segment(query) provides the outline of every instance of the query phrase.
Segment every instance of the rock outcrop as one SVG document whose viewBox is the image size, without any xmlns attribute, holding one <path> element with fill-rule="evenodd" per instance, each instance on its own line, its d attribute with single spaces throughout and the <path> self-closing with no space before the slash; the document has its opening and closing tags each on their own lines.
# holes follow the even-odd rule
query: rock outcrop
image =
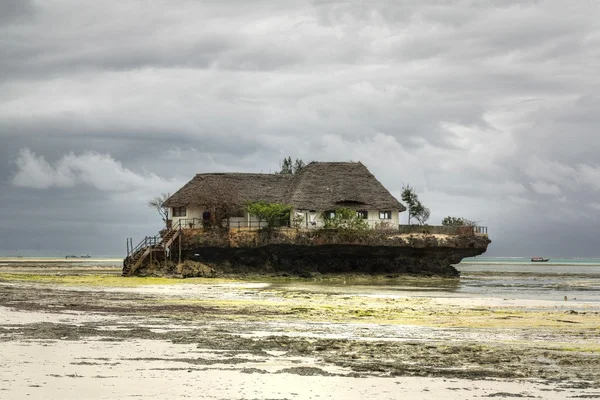
<svg viewBox="0 0 600 400">
<path fill-rule="evenodd" d="M 463 258 L 476 256 L 485 252 L 490 241 L 486 235 L 474 235 L 395 234 L 390 232 L 312 231 L 231 232 L 227 235 L 206 234 L 189 230 L 182 238 L 182 261 L 193 261 L 202 266 L 195 275 L 195 268 L 184 267 L 185 275 L 171 266 L 170 273 L 180 273 L 184 276 L 213 276 L 235 274 L 255 274 L 288 275 L 307 277 L 317 274 L 335 274 L 412 275 L 458 277 L 460 273 L 452 265 L 459 263 Z M 157 274 L 160 269 L 156 265 L 151 268 L 140 268 L 138 274 Z"/>
</svg>

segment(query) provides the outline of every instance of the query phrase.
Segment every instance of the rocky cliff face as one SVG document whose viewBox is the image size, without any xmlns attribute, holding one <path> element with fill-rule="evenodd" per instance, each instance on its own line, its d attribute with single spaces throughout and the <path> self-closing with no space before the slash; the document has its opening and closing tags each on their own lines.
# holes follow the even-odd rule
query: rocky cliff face
<svg viewBox="0 0 600 400">
<path fill-rule="evenodd" d="M 199 263 L 204 267 L 197 269 L 191 268 L 175 271 L 185 276 L 206 275 L 207 270 L 216 275 L 227 274 L 264 274 L 310 276 L 317 274 L 336 274 L 345 273 L 396 275 L 406 274 L 432 276 L 456 277 L 460 274 L 452 265 L 460 262 L 463 258 L 476 256 L 485 252 L 490 241 L 487 236 L 471 235 L 404 235 L 370 232 L 364 233 L 337 231 L 316 231 L 312 232 L 244 232 L 232 233 L 226 237 L 186 233 L 182 245 L 182 259 Z M 149 272 L 142 267 L 139 273 Z"/>
</svg>

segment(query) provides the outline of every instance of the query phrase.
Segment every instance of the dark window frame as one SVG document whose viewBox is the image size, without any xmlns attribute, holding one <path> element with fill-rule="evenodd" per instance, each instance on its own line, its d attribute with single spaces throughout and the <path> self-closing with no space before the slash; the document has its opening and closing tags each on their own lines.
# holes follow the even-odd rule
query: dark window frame
<svg viewBox="0 0 600 400">
<path fill-rule="evenodd" d="M 245 217 L 245 213 L 243 209 L 239 209 L 232 212 L 230 216 L 232 218 L 243 218 Z"/>
<path fill-rule="evenodd" d="M 368 219 L 368 210 L 358 210 L 357 213 L 357 217 L 360 219 Z"/>
<path fill-rule="evenodd" d="M 187 210 L 185 206 L 180 206 L 182 207 L 173 207 L 172 210 L 173 217 L 186 217 L 187 215 Z"/>
<path fill-rule="evenodd" d="M 391 220 L 392 218 L 392 212 L 389 210 L 380 210 L 379 213 L 379 219 L 382 220 Z"/>
</svg>

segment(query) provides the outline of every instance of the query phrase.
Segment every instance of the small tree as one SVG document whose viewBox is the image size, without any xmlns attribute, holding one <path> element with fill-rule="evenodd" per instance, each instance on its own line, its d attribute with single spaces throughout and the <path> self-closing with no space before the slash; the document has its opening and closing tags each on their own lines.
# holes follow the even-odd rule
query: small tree
<svg viewBox="0 0 600 400">
<path fill-rule="evenodd" d="M 305 162 L 301 159 L 295 159 L 293 162 L 291 157 L 286 157 L 288 158 L 284 158 L 281 164 L 281 169 L 278 174 L 290 175 L 297 174 L 305 167 Z"/>
<path fill-rule="evenodd" d="M 283 221 L 289 221 L 290 216 L 291 206 L 277 203 L 268 203 L 262 201 L 258 202 L 252 202 L 246 204 L 245 208 L 248 213 L 257 217 L 261 222 L 263 221 L 267 222 L 267 228 L 273 228 L 280 226 Z"/>
<path fill-rule="evenodd" d="M 368 223 L 363 218 L 359 216 L 356 210 L 344 207 L 335 210 L 333 218 L 328 212 L 324 212 L 322 215 L 324 222 L 324 227 L 327 228 L 357 230 L 364 230 L 368 229 Z"/>
<path fill-rule="evenodd" d="M 169 197 L 170 197 L 170 193 L 161 193 L 161 195 L 155 197 L 148 202 L 148 206 L 155 209 L 159 214 L 166 226 L 168 219 L 168 213 L 169 207 L 165 207 L 164 204 Z"/>
<path fill-rule="evenodd" d="M 403 201 L 408 207 L 408 220 L 409 226 L 412 218 L 416 219 L 420 225 L 424 225 L 430 217 L 430 210 L 422 204 L 418 198 L 418 196 L 415 192 L 414 188 L 407 184 L 402 189 L 401 197 Z"/>
<path fill-rule="evenodd" d="M 430 216 L 430 212 L 429 208 L 420 205 L 420 207 L 414 214 L 414 218 L 418 221 L 420 225 L 425 225 L 428 220 L 429 220 Z"/>
<path fill-rule="evenodd" d="M 414 212 L 417 205 L 418 198 L 412 187 L 408 184 L 402 187 L 401 199 L 406 205 L 408 209 L 408 224 L 410 225 L 411 220 Z"/>
</svg>

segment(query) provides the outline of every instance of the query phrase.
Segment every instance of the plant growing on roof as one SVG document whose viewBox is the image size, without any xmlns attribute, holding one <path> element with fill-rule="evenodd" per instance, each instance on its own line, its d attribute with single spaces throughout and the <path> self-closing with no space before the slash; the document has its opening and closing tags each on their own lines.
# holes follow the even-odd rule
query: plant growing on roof
<svg viewBox="0 0 600 400">
<path fill-rule="evenodd" d="M 293 162 L 290 156 L 286 158 L 284 158 L 281 164 L 281 168 L 279 174 L 289 175 L 298 174 L 306 165 L 302 159 L 295 159 Z"/>
<path fill-rule="evenodd" d="M 421 203 L 416 193 L 414 188 L 408 184 L 404 186 L 403 185 L 401 197 L 403 201 L 408 207 L 408 220 L 409 226 L 412 218 L 416 219 L 420 225 L 424 225 L 430 217 L 430 210 Z"/>
<path fill-rule="evenodd" d="M 293 174 L 298 174 L 306 165 L 302 159 L 296 159 L 294 163 L 293 170 Z"/>
<path fill-rule="evenodd" d="M 251 202 L 246 204 L 245 209 L 248 213 L 258 218 L 260 222 L 265 221 L 267 224 L 267 228 L 274 228 L 282 225 L 282 222 L 286 222 L 289 221 L 290 217 L 291 206 L 278 203 L 267 203 L 263 201 Z"/>
<path fill-rule="evenodd" d="M 324 228 L 329 229 L 337 229 L 360 230 L 364 230 L 368 229 L 368 224 L 362 217 L 358 215 L 357 211 L 350 208 L 342 207 L 335 210 L 332 217 L 330 212 L 325 212 L 321 215 L 324 222 Z"/>
</svg>

